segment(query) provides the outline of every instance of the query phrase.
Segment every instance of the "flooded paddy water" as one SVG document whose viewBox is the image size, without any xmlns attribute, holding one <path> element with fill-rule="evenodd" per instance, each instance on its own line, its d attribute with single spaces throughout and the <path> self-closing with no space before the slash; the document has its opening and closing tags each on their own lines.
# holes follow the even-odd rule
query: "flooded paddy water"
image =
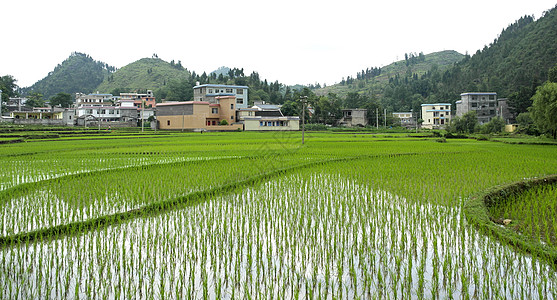
<svg viewBox="0 0 557 300">
<path fill-rule="evenodd" d="M 0 249 L 0 298 L 130 299 L 169 298 L 219 299 L 272 298 L 278 299 L 469 298 L 554 299 L 557 292 L 557 277 L 551 267 L 479 233 L 464 221 L 461 208 L 411 201 L 383 190 L 378 190 L 334 172 L 303 171 L 266 181 L 254 186 L 218 196 L 202 204 L 171 211 L 157 216 L 141 218 L 81 234 L 48 241 Z"/>
</svg>

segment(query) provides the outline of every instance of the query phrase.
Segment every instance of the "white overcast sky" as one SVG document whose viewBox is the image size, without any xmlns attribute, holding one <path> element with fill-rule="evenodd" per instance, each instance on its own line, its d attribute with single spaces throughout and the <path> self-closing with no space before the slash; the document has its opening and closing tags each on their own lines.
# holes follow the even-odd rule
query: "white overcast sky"
<svg viewBox="0 0 557 300">
<path fill-rule="evenodd" d="M 387 0 L 383 1 L 345 0 L 290 0 L 274 1 L 252 0 L 179 1 L 107 0 L 85 1 L 67 0 L 14 0 L 2 2 L 0 20 L 4 27 L 3 44 L 0 54 L 0 75 L 13 75 L 20 87 L 26 87 L 43 78 L 74 51 L 88 54 L 94 59 L 119 68 L 139 59 L 157 54 L 160 59 L 181 61 L 183 66 L 200 74 L 205 71 L 209 73 L 221 66 L 244 68 L 246 75 L 256 70 L 262 79 L 288 84 L 335 83 L 368 67 L 388 65 L 410 52 L 426 53 L 449 50 L 472 54 L 494 40 L 506 26 L 525 15 L 534 15 L 536 19 L 556 5 L 556 0 L 477 0 L 459 1 L 437 0 Z"/>
</svg>

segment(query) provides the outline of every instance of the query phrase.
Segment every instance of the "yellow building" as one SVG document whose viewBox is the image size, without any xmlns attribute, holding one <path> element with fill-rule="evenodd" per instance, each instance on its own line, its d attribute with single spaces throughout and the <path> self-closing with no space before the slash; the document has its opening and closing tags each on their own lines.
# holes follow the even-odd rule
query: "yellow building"
<svg viewBox="0 0 557 300">
<path fill-rule="evenodd" d="M 17 111 L 11 112 L 11 117 L 15 118 L 16 119 L 45 119 L 58 120 L 62 120 L 63 118 L 64 111 L 54 111 L 40 110 L 36 110 L 34 111 Z"/>
<path fill-rule="evenodd" d="M 157 117 L 159 128 L 165 130 L 202 130 L 229 131 L 242 129 L 244 125 L 236 123 L 235 117 L 236 105 L 236 97 L 232 96 L 225 96 L 221 97 L 216 97 L 214 103 L 203 101 L 171 102 L 157 104 Z M 230 125 L 219 125 L 224 119 Z"/>
</svg>

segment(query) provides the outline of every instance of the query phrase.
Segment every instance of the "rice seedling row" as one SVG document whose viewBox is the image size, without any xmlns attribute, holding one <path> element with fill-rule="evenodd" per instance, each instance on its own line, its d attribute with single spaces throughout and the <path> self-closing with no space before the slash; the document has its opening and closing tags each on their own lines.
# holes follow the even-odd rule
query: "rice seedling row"
<svg viewBox="0 0 557 300">
<path fill-rule="evenodd" d="M 278 177 L 262 177 L 257 181 L 219 192 L 196 205 L 126 220 L 112 220 L 111 224 L 32 242 L 22 240 L 0 250 L 0 298 L 183 298 L 206 299 L 269 298 L 283 299 L 460 298 L 555 299 L 557 294 L 557 280 L 554 266 L 503 244 L 468 224 L 461 208 L 467 196 L 492 186 L 556 173 L 557 155 L 551 146 L 510 145 L 471 141 L 452 141 L 442 144 L 426 139 L 385 138 L 380 140 L 371 136 L 318 134 L 304 147 L 293 147 L 288 134 L 280 140 L 268 135 L 248 135 L 251 144 L 247 148 L 228 139 L 233 135 L 222 134 L 222 141 L 209 139 L 216 149 L 201 154 L 206 142 L 199 140 L 187 157 L 219 157 L 223 159 L 202 159 L 184 162 L 178 160 L 185 143 L 165 153 L 162 146 L 125 146 L 123 141 L 116 141 L 115 153 L 153 150 L 170 162 L 65 176 L 37 181 L 35 187 L 15 197 L 8 196 L 0 211 L 4 236 L 108 215 L 115 212 L 131 210 L 198 191 L 205 191 L 283 168 L 295 168 Z M 68 173 L 82 168 L 67 162 Z M 225 158 L 235 152 L 239 155 L 234 158 Z M 79 153 L 70 155 L 78 162 Z M 43 154 L 29 156 L 39 159 Z"/>
</svg>

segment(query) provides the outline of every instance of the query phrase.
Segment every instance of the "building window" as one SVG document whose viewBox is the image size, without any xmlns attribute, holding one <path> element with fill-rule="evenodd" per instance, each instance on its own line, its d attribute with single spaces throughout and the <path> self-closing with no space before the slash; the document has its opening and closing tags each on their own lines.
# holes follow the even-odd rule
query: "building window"
<svg viewBox="0 0 557 300">
<path fill-rule="evenodd" d="M 218 108 L 212 108 L 212 113 L 214 114 L 218 114 Z"/>
<path fill-rule="evenodd" d="M 243 98 L 237 98 L 236 103 L 239 104 L 243 104 Z"/>
<path fill-rule="evenodd" d="M 236 92 L 236 94 L 241 95 L 245 94 L 243 93 L 243 89 L 237 89 Z"/>
<path fill-rule="evenodd" d="M 495 103 L 494 102 L 490 102 L 489 105 L 489 107 L 495 107 Z"/>
<path fill-rule="evenodd" d="M 213 89 L 208 89 L 208 93 L 211 94 L 213 93 Z"/>
<path fill-rule="evenodd" d="M 227 88 L 226 91 L 226 93 L 233 93 L 233 90 L 231 88 Z"/>
<path fill-rule="evenodd" d="M 471 107 L 477 107 L 477 103 L 471 103 Z"/>
<path fill-rule="evenodd" d="M 234 116 L 229 117 L 232 119 L 230 120 L 234 120 Z"/>
<path fill-rule="evenodd" d="M 167 120 L 167 126 L 170 126 L 170 120 Z"/>
<path fill-rule="evenodd" d="M 230 109 L 233 110 L 234 109 L 234 105 L 232 102 L 230 105 Z"/>
<path fill-rule="evenodd" d="M 477 96 L 472 96 L 472 100 L 477 100 Z"/>
<path fill-rule="evenodd" d="M 260 121 L 260 127 L 264 126 L 264 122 L 262 121 Z"/>
<path fill-rule="evenodd" d="M 489 98 L 489 100 L 495 100 L 495 96 L 494 95 L 490 95 Z"/>
</svg>

